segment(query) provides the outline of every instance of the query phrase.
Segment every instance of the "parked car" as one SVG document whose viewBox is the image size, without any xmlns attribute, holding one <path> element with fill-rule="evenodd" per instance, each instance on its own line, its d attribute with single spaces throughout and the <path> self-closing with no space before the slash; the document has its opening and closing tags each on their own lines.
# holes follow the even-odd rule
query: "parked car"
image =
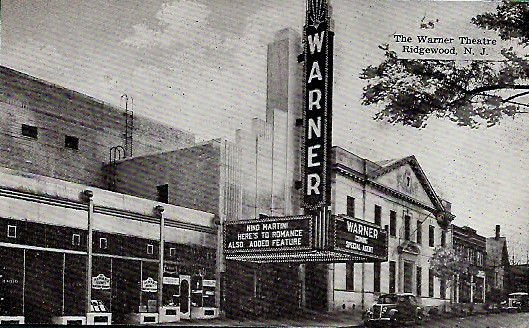
<svg viewBox="0 0 529 328">
<path fill-rule="evenodd" d="M 509 294 L 508 300 L 502 302 L 502 310 L 509 312 L 525 312 L 529 311 L 529 294 L 525 292 L 517 292 Z"/>
<path fill-rule="evenodd" d="M 424 309 L 420 305 L 416 297 L 412 294 L 408 293 L 402 294 L 383 294 L 378 299 L 368 310 L 364 312 L 363 318 L 364 324 L 367 327 L 381 326 L 392 327 L 402 327 L 411 324 L 418 324 L 425 319 L 426 313 Z"/>
</svg>

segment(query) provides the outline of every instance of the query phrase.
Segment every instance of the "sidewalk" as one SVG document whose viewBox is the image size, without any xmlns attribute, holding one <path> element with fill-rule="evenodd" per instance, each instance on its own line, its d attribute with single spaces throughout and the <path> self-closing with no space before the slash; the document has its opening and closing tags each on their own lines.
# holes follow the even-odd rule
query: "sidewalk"
<svg viewBox="0 0 529 328">
<path fill-rule="evenodd" d="M 303 313 L 294 317 L 274 319 L 225 319 L 199 320 L 194 319 L 190 320 L 184 320 L 175 323 L 159 324 L 163 326 L 195 326 L 209 327 L 213 326 L 220 327 L 232 327 L 236 326 L 243 327 L 361 327 L 362 323 L 361 314 L 357 312 L 347 311 L 342 312 L 320 313 Z"/>
</svg>

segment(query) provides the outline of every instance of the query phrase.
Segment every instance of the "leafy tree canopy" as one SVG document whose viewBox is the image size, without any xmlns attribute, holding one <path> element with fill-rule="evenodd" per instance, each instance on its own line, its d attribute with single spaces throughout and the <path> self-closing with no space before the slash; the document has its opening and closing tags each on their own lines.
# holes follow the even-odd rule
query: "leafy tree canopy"
<svg viewBox="0 0 529 328">
<path fill-rule="evenodd" d="M 446 281 L 452 281 L 455 276 L 476 275 L 478 270 L 460 254 L 458 254 L 451 248 L 443 247 L 439 247 L 435 249 L 433 256 L 430 259 L 430 268 L 437 277 Z"/>
<path fill-rule="evenodd" d="M 425 126 L 429 117 L 447 118 L 459 125 L 475 128 L 486 122 L 488 127 L 497 124 L 504 118 L 528 112 L 529 105 L 519 101 L 521 97 L 529 95 L 529 54 L 521 55 L 512 47 L 502 49 L 503 61 L 469 61 L 401 59 L 386 45 L 379 46 L 385 53 L 385 60 L 377 66 L 369 66 L 363 69 L 360 77 L 367 81 L 362 98 L 363 105 L 379 105 L 383 108 L 375 115 L 375 119 L 421 128 Z M 511 2 L 506 1 L 498 5 L 495 12 L 478 15 L 472 19 L 472 23 L 482 28 L 496 31 L 503 40 L 517 41 L 519 48 L 525 49 L 529 44 L 529 3 Z"/>
</svg>

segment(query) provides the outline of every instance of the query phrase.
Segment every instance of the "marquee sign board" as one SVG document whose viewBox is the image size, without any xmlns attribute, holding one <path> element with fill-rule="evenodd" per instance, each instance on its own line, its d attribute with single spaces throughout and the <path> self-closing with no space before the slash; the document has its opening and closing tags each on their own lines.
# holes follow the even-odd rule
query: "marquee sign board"
<svg viewBox="0 0 529 328">
<path fill-rule="evenodd" d="M 224 234 L 224 251 L 226 254 L 249 253 L 264 253 L 284 251 L 309 250 L 312 245 L 312 218 L 309 216 L 294 216 L 292 217 L 267 217 L 263 219 L 240 221 L 226 222 Z"/>
<path fill-rule="evenodd" d="M 338 215 L 333 217 L 335 233 L 334 242 L 334 249 L 337 250 L 361 256 L 370 259 L 387 260 L 388 249 L 387 248 L 387 232 L 377 225 L 366 221 L 360 220 L 345 216 Z"/>
<path fill-rule="evenodd" d="M 304 31 L 304 94 L 302 162 L 303 196 L 303 206 L 308 209 L 315 209 L 320 208 L 330 203 L 330 171 L 328 165 L 331 147 L 332 126 L 331 122 L 332 114 L 331 106 L 332 100 L 332 61 L 333 33 L 329 28 L 330 23 L 327 0 L 308 0 L 306 23 Z"/>
</svg>

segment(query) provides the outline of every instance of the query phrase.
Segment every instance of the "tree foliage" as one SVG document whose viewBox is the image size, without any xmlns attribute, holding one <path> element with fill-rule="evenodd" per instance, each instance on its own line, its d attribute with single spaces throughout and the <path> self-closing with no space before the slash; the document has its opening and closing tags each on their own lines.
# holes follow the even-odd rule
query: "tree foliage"
<svg viewBox="0 0 529 328">
<path fill-rule="evenodd" d="M 468 276 L 477 274 L 477 268 L 464 258 L 461 254 L 457 254 L 452 248 L 443 247 L 439 247 L 435 249 L 433 256 L 430 259 L 430 268 L 433 272 L 435 276 L 446 281 L 452 281 L 457 276 Z"/>
<path fill-rule="evenodd" d="M 382 109 L 375 115 L 375 119 L 421 128 L 425 126 L 427 119 L 431 117 L 446 118 L 462 126 L 477 127 L 484 122 L 489 126 L 497 124 L 504 118 L 527 112 L 529 105 L 517 101 L 521 97 L 529 95 L 529 55 L 519 55 L 517 50 L 512 47 L 502 49 L 503 61 L 470 61 L 401 59 L 386 45 L 381 45 L 380 49 L 385 52 L 385 59 L 377 66 L 369 66 L 363 69 L 360 77 L 367 81 L 362 98 L 363 105 L 379 105 Z M 529 4 L 509 2 L 505 2 L 498 5 L 496 12 L 477 15 L 471 22 L 481 28 L 497 31 L 503 40 L 517 40 L 520 48 L 525 48 L 529 43 Z"/>
</svg>

